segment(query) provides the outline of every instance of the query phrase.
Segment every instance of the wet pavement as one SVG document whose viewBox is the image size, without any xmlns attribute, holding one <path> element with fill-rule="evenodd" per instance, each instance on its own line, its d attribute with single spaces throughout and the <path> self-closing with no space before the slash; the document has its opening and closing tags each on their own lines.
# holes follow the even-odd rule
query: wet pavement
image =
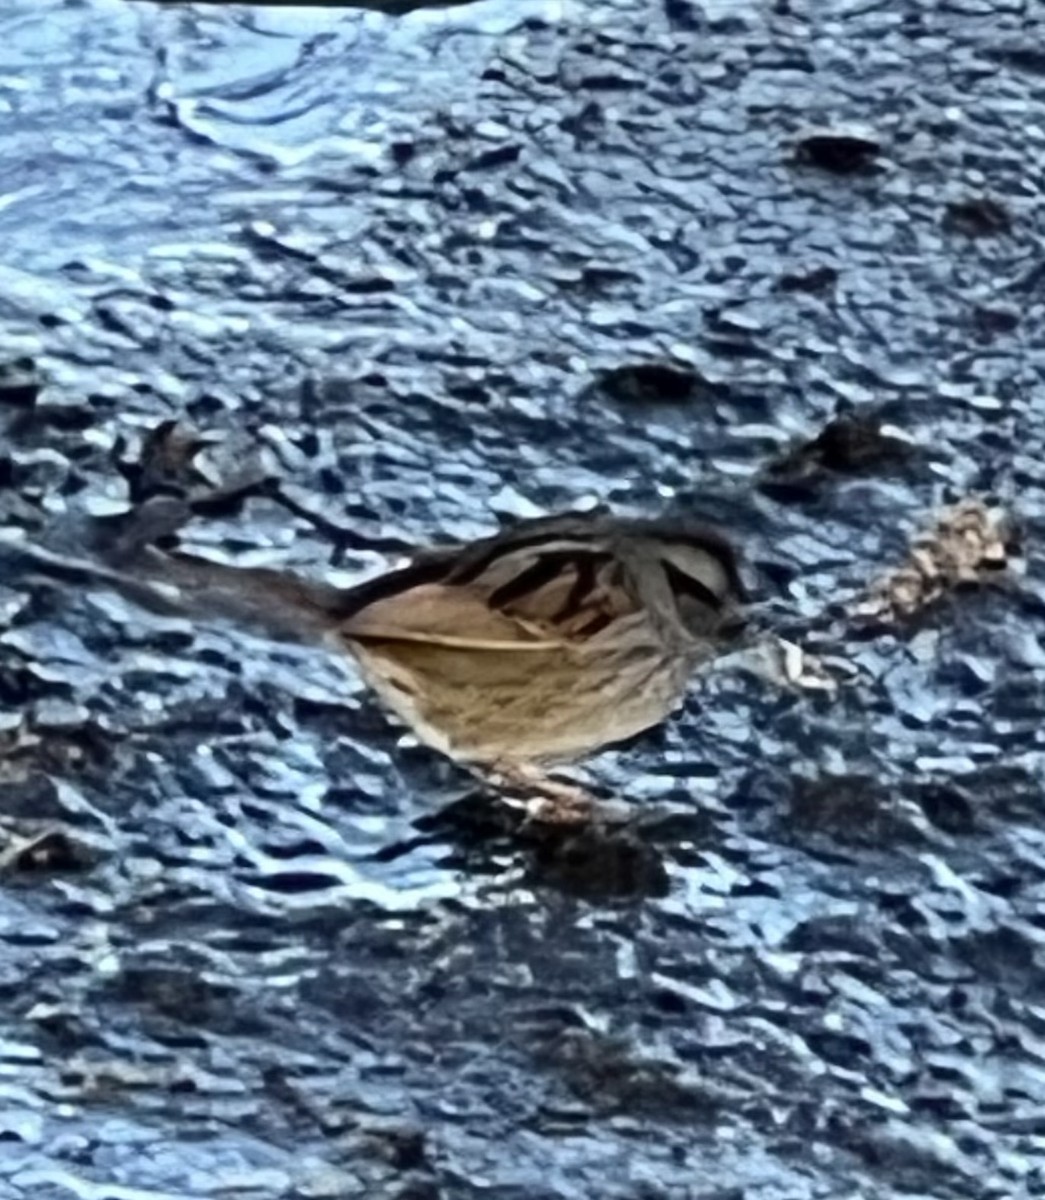
<svg viewBox="0 0 1045 1200">
<path fill-rule="evenodd" d="M 855 1196 L 997 1200 L 1045 1194 L 1045 839 L 1043 813 L 1045 414 L 1045 15 L 1032 2 L 689 4 L 483 3 L 395 17 L 355 11 L 7 0 L 0 27 L 0 520 L 40 537 L 74 513 L 98 518 L 127 508 L 148 431 L 175 417 L 216 435 L 203 463 L 275 473 L 300 515 L 262 497 L 192 525 L 192 545 L 350 580 L 388 565 L 390 547 L 475 536 L 512 517 L 604 501 L 626 512 L 693 511 L 724 525 L 744 548 L 762 620 L 795 638 L 893 564 L 940 506 L 975 492 L 1008 509 L 1021 557 L 1010 571 L 875 635 L 837 620 L 831 649 L 859 671 L 835 696 L 783 689 L 733 669 L 711 672 L 671 724 L 585 765 L 595 787 L 634 804 L 636 822 L 612 837 L 528 829 L 460 772 L 388 724 L 346 661 L 149 613 L 111 595 L 0 580 L 0 810 L 6 847 L 0 905 L 0 1196 L 31 1200 L 328 1200 L 793 1200 Z"/>
</svg>

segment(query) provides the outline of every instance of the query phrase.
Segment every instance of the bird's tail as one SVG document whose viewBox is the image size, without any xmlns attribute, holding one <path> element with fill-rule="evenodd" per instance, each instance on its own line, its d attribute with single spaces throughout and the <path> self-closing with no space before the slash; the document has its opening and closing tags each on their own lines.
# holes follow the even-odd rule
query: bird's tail
<svg viewBox="0 0 1045 1200">
<path fill-rule="evenodd" d="M 319 641 L 336 623 L 353 589 L 340 589 L 276 569 L 239 567 L 160 548 L 152 542 L 172 530 L 171 514 L 147 513 L 123 531 L 99 535 L 96 528 L 52 539 L 49 546 L 4 537 L 0 530 L 0 583 L 11 585 L 30 581 L 52 585 L 70 594 L 86 591 L 112 591 L 147 610 L 165 616 L 199 620 L 229 620 L 280 640 L 302 642 Z"/>
</svg>

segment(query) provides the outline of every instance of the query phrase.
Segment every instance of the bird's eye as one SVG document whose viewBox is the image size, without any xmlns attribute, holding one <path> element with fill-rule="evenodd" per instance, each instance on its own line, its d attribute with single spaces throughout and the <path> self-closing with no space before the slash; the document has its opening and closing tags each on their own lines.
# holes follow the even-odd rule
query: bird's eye
<svg viewBox="0 0 1045 1200">
<path fill-rule="evenodd" d="M 740 601 L 746 599 L 746 590 L 738 569 L 737 556 L 728 542 L 711 531 L 705 531 L 697 536 L 664 538 L 660 554 L 686 575 L 702 583 L 722 599 L 730 598 Z"/>
<path fill-rule="evenodd" d="M 698 605 L 704 609 L 705 613 L 709 610 L 716 614 L 723 606 L 722 596 L 713 589 L 706 577 L 706 571 L 701 577 L 686 570 L 667 558 L 661 560 L 668 581 L 681 608 L 682 602 L 689 601 L 691 605 Z"/>
<path fill-rule="evenodd" d="M 661 562 L 668 583 L 671 589 L 680 621 L 691 634 L 704 636 L 717 634 L 729 610 L 725 599 L 730 593 L 728 578 L 720 562 L 707 553 L 688 547 L 672 546 Z"/>
</svg>

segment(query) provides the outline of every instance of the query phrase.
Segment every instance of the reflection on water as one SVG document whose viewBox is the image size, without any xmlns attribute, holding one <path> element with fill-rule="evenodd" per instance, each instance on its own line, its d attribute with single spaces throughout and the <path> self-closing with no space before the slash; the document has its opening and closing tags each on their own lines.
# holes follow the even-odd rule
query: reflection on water
<svg viewBox="0 0 1045 1200">
<path fill-rule="evenodd" d="M 213 513 L 191 529 L 196 548 L 351 579 L 387 567 L 389 546 L 478 536 L 498 518 L 603 501 L 637 512 L 675 501 L 731 528 L 765 587 L 764 618 L 798 624 L 896 561 L 930 509 L 979 489 L 997 492 L 1033 535 L 1045 510 L 1034 273 L 1043 232 L 1032 119 L 1041 104 L 1038 16 L 1005 4 L 891 10 L 854 6 L 478 4 L 403 17 L 340 9 L 8 1 L 0 18 L 0 351 L 0 523 L 36 530 L 72 510 L 101 515 L 126 506 L 146 431 L 183 415 L 222 440 L 203 455 L 278 474 L 300 515 L 256 496 L 242 518 Z M 0 583 L 0 813 L 5 840 L 61 828 L 75 853 L 8 858 L 0 894 L 0 1190 L 17 1197 L 509 1197 L 913 1194 L 976 1200 L 1040 1191 L 1033 1125 L 1045 1095 L 1035 1055 L 1040 969 L 1041 563 L 1030 535 L 1026 577 L 949 599 L 904 631 L 840 648 L 861 674 L 835 698 L 775 691 L 739 673 L 716 673 L 670 725 L 593 763 L 594 785 L 635 803 L 636 822 L 617 836 L 545 840 L 475 794 L 472 782 L 397 737 L 339 660 L 145 613 L 113 597 Z M 899 429 L 917 449 L 906 461 L 765 474 L 817 440 L 842 406 Z M 793 154 L 808 130 L 851 122 L 871 129 L 876 170 L 842 175 Z"/>
<path fill-rule="evenodd" d="M 200 249 L 229 237 L 228 221 L 279 213 L 320 185 L 336 196 L 358 187 L 399 140 L 442 140 L 439 111 L 472 100 L 479 77 L 500 43 L 519 22 L 563 19 L 561 0 L 526 5 L 526 11 L 492 0 L 465 7 L 416 12 L 403 20 L 333 8 L 92 4 L 79 20 L 55 16 L 60 7 L 16 3 L 5 18 L 4 100 L 18 122 L 8 122 L 3 147 L 4 202 L 0 210 L 0 230 L 10 248 L 4 262 L 23 267 L 39 261 L 51 269 L 95 254 L 127 267 L 126 257 L 154 254 L 167 242 L 189 239 Z M 279 183 L 271 173 L 296 167 Z"/>
</svg>

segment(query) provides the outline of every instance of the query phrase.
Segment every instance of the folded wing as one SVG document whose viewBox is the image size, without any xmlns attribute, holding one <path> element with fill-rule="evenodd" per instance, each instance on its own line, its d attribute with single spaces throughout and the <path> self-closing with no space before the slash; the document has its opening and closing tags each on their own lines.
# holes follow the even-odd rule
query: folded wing
<svg viewBox="0 0 1045 1200">
<path fill-rule="evenodd" d="M 553 518 L 521 524 L 515 529 L 439 557 L 433 555 L 425 560 L 427 576 L 419 580 L 409 567 L 399 576 L 384 577 L 390 586 L 347 617 L 341 624 L 341 634 L 352 639 L 408 640 L 502 650 L 546 649 L 591 637 L 622 616 L 637 611 L 638 601 L 626 567 L 598 524 L 578 518 Z"/>
</svg>

